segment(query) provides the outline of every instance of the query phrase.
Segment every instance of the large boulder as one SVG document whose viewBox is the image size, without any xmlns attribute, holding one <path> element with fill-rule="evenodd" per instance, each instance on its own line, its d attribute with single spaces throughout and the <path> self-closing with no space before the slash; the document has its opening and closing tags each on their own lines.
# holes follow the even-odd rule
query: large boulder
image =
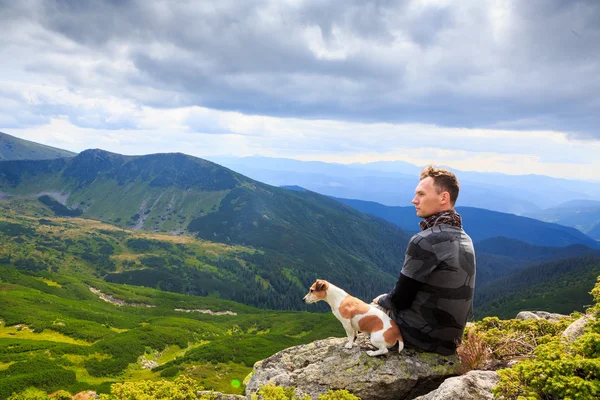
<svg viewBox="0 0 600 400">
<path fill-rule="evenodd" d="M 556 313 L 551 313 L 543 311 L 522 311 L 517 314 L 516 319 L 526 320 L 533 319 L 535 320 L 544 319 L 551 321 L 557 321 L 563 318 L 567 318 L 569 315 L 565 315 Z"/>
<path fill-rule="evenodd" d="M 464 375 L 450 378 L 446 380 L 435 390 L 423 396 L 419 396 L 416 400 L 431 400 L 450 399 L 473 400 L 489 400 L 493 399 L 492 388 L 498 384 L 499 378 L 495 371 L 471 371 Z"/>
<path fill-rule="evenodd" d="M 586 314 L 581 317 L 568 326 L 562 334 L 561 337 L 567 341 L 571 342 L 583 335 L 586 326 L 590 320 L 594 319 L 593 315 Z"/>
<path fill-rule="evenodd" d="M 360 334 L 357 341 L 358 345 L 350 349 L 343 348 L 347 338 L 332 338 L 316 341 L 309 344 L 292 347 L 281 351 L 266 359 L 255 363 L 252 375 L 247 384 L 246 391 L 248 398 L 263 385 L 271 382 L 277 385 L 296 388 L 296 392 L 302 395 L 307 394 L 314 399 L 331 389 L 345 389 L 364 400 L 390 400 L 411 399 L 434 390 L 447 378 L 458 374 L 459 361 L 457 355 L 447 356 L 419 351 L 411 348 L 406 348 L 400 353 L 393 351 L 383 356 L 375 357 L 368 356 L 365 351 L 373 348 L 370 344 L 366 335 Z"/>
</svg>

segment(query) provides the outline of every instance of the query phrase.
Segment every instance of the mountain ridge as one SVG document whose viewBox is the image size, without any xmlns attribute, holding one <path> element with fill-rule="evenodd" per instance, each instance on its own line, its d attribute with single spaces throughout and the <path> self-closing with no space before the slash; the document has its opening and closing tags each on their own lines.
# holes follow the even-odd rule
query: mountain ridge
<svg viewBox="0 0 600 400">
<path fill-rule="evenodd" d="M 65 157 L 71 157 L 76 155 L 76 153 L 61 149 L 18 138 L 14 136 L 1 132 L 0 133 L 0 160 L 16 160 L 25 159 L 29 160 L 34 159 L 51 159 Z"/>
</svg>

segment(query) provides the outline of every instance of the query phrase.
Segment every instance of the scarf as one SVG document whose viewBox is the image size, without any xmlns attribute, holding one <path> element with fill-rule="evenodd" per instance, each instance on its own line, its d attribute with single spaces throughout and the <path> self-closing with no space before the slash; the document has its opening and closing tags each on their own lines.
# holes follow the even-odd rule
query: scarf
<svg viewBox="0 0 600 400">
<path fill-rule="evenodd" d="M 420 222 L 421 230 L 425 230 L 441 224 L 447 224 L 451 226 L 462 228 L 462 217 L 453 209 L 445 211 L 443 211 L 432 215 Z"/>
</svg>

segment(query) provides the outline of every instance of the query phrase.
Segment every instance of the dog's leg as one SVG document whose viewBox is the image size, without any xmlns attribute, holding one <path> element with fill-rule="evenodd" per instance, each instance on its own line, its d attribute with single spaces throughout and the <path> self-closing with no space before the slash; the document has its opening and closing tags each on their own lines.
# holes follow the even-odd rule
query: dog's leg
<svg viewBox="0 0 600 400">
<path fill-rule="evenodd" d="M 387 347 L 382 347 L 384 348 L 379 348 L 378 350 L 370 351 L 372 350 L 365 352 L 370 356 L 376 356 L 386 354 L 388 353 L 388 351 Z"/>
<path fill-rule="evenodd" d="M 345 348 L 350 349 L 354 346 L 353 345 L 355 339 L 357 335 L 357 333 L 351 325 L 349 322 L 348 324 L 344 324 L 344 328 L 347 334 L 348 340 L 348 341 L 345 346 Z"/>
</svg>

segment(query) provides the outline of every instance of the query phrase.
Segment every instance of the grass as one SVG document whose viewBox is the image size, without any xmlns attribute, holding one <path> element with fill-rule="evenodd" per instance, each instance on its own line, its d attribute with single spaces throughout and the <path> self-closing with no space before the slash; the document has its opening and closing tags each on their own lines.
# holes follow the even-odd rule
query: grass
<svg viewBox="0 0 600 400">
<path fill-rule="evenodd" d="M 10 338 L 37 341 L 46 341 L 64 343 L 87 346 L 91 346 L 91 343 L 73 338 L 48 329 L 46 329 L 42 332 L 33 332 L 29 327 L 3 326 L 0 325 L 0 339 L 5 338 Z"/>
</svg>

